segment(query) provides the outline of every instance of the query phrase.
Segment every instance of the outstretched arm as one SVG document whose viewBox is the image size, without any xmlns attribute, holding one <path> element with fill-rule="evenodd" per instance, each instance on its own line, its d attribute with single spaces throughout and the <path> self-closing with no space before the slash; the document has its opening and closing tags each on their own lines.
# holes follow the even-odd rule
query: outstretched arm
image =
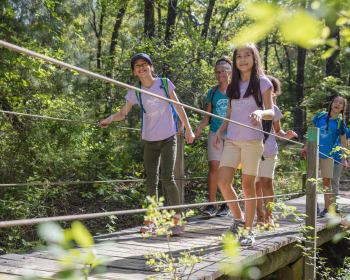
<svg viewBox="0 0 350 280">
<path fill-rule="evenodd" d="M 126 103 L 121 110 L 113 115 L 110 116 L 104 120 L 100 122 L 100 127 L 105 128 L 109 126 L 107 125 L 114 121 L 120 121 L 124 119 L 126 114 L 129 112 L 133 105 L 127 100 Z"/>
<path fill-rule="evenodd" d="M 202 130 L 203 129 L 208 125 L 209 125 L 210 117 L 211 116 L 205 115 L 202 121 L 198 126 L 196 130 L 195 129 L 194 133 L 197 138 Z M 207 112 L 211 113 L 212 111 L 212 104 L 213 103 L 209 102 L 207 104 Z"/>
<path fill-rule="evenodd" d="M 184 124 L 186 129 L 185 135 L 186 141 L 188 144 L 192 143 L 195 137 L 194 133 L 193 133 L 190 125 L 185 111 L 183 107 L 179 105 L 175 104 L 173 104 L 176 111 L 181 120 Z M 175 92 L 174 90 L 170 95 L 170 99 L 179 102 L 179 101 Z"/>
<path fill-rule="evenodd" d="M 286 132 L 281 129 L 280 124 L 280 120 L 273 122 L 273 124 L 276 136 L 277 135 L 283 137 L 287 139 L 291 139 L 291 138 L 295 137 L 297 138 L 298 136 L 294 131 L 290 130 Z"/>
</svg>

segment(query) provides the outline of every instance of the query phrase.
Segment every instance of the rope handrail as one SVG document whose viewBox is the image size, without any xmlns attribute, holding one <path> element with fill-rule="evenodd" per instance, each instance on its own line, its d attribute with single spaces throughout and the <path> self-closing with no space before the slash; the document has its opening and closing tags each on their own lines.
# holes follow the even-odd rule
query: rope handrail
<svg viewBox="0 0 350 280">
<path fill-rule="evenodd" d="M 11 114 L 15 115 L 19 115 L 23 116 L 40 118 L 47 119 L 62 121 L 69 122 L 85 124 L 98 126 L 99 125 L 98 123 L 94 123 L 81 121 L 72 120 L 59 118 L 45 116 L 30 114 L 16 112 L 0 110 L 0 113 Z M 124 129 L 137 131 L 141 131 L 141 129 L 127 127 L 115 126 L 110 126 L 108 127 L 115 128 Z"/>
<path fill-rule="evenodd" d="M 232 123 L 243 127 L 270 135 L 275 137 L 295 144 L 304 146 L 305 144 L 282 137 L 275 134 L 263 131 L 259 129 L 248 126 L 240 123 L 208 112 L 191 106 L 180 102 L 175 101 L 165 97 L 160 96 L 150 92 L 118 81 L 95 73 L 76 66 L 74 66 L 56 59 L 40 54 L 4 41 L 0 39 L 0 46 L 10 49 L 17 52 L 21 53 L 44 60 L 65 68 L 70 69 L 97 79 L 126 88 L 130 90 L 137 91 L 145 94 L 183 107 L 194 111 Z"/>
<path fill-rule="evenodd" d="M 16 183 L 0 184 L 0 187 L 5 187 L 24 186 L 36 186 L 57 185 L 62 185 L 83 184 L 91 184 L 110 183 L 114 183 L 133 182 L 137 182 L 146 181 L 146 179 L 140 178 L 138 179 L 113 180 L 97 181 L 85 181 L 65 182 L 44 182 L 46 183 L 40 182 L 20 183 Z M 207 177 L 192 177 L 186 178 L 188 177 L 184 177 L 182 178 L 174 178 L 174 180 L 192 180 L 207 179 Z M 162 180 L 161 178 L 158 180 Z"/>
<path fill-rule="evenodd" d="M 42 218 L 26 219 L 22 220 L 4 221 L 0 222 L 0 228 L 20 226 L 24 226 L 49 222 L 69 221 L 74 220 L 89 219 L 110 216 L 116 216 L 130 214 L 135 214 L 144 213 L 149 210 L 145 208 L 143 209 L 127 210 L 95 213 L 85 214 L 70 215 L 64 216 L 50 217 Z M 294 193 L 278 195 L 271 196 L 250 198 L 234 200 L 215 202 L 201 203 L 180 205 L 172 206 L 161 207 L 155 208 L 158 210 L 169 210 L 183 208 L 199 207 L 200 206 L 215 205 L 224 203 L 228 203 L 254 200 L 268 198 L 290 196 L 303 194 L 304 192 L 300 193 Z"/>
</svg>

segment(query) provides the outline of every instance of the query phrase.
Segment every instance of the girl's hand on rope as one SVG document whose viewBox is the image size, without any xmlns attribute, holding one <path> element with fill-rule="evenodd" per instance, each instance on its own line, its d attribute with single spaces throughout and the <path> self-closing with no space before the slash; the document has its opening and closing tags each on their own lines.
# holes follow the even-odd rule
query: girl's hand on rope
<svg viewBox="0 0 350 280">
<path fill-rule="evenodd" d="M 307 146 L 305 146 L 302 151 L 300 157 L 301 159 L 302 157 L 302 159 L 306 157 L 307 153 L 307 148 L 308 150 Z"/>
<path fill-rule="evenodd" d="M 342 164 L 343 164 L 345 169 L 347 169 L 349 166 L 348 162 L 344 156 L 342 159 Z"/>
<path fill-rule="evenodd" d="M 262 121 L 262 115 L 260 111 L 258 110 L 256 111 L 255 111 L 251 114 L 249 115 L 248 119 L 251 120 L 252 125 L 253 127 L 257 127 L 261 125 Z"/>
<path fill-rule="evenodd" d="M 109 125 L 113 120 L 113 116 L 110 116 L 104 120 L 100 122 L 99 126 L 102 128 L 106 128 L 108 127 L 108 123 Z"/>
<path fill-rule="evenodd" d="M 195 135 L 191 129 L 187 130 L 186 128 L 185 136 L 187 144 L 189 144 L 193 143 L 194 137 L 195 139 Z"/>
<path fill-rule="evenodd" d="M 194 132 L 195 137 L 197 138 L 201 132 L 201 129 L 198 127 L 197 127 Z"/>
<path fill-rule="evenodd" d="M 220 144 L 221 140 L 221 135 L 217 133 L 216 133 L 214 138 L 213 141 L 213 145 L 214 149 L 218 150 L 219 151 L 220 151 L 220 147 L 219 149 L 218 144 Z"/>
<path fill-rule="evenodd" d="M 285 137 L 286 139 L 290 139 L 294 137 L 297 138 L 298 138 L 298 135 L 293 131 L 290 130 L 286 132 L 286 136 Z"/>
</svg>

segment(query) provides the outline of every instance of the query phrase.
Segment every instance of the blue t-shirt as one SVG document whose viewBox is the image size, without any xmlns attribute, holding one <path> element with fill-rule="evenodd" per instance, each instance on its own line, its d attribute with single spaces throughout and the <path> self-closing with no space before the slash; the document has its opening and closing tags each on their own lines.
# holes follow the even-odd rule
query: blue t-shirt
<svg viewBox="0 0 350 280">
<path fill-rule="evenodd" d="M 340 163 L 337 163 L 342 161 L 342 153 L 340 149 L 338 152 L 334 152 L 333 155 L 334 160 L 336 160 L 334 163 L 334 164 L 338 164 Z M 345 132 L 346 139 L 349 139 L 350 137 L 350 133 L 349 129 L 345 126 L 344 132 Z M 334 148 L 336 148 L 338 146 L 342 147 L 341 146 L 340 135 L 336 140 L 335 145 L 334 143 Z M 337 161 L 338 161 L 339 162 L 335 162 Z"/>
<path fill-rule="evenodd" d="M 331 157 L 334 156 L 330 154 L 334 145 L 342 130 L 341 125 L 338 129 L 338 122 L 341 118 L 334 119 L 331 117 L 329 117 L 329 121 L 328 130 L 327 129 L 327 113 L 323 112 L 320 112 L 312 121 L 315 127 L 320 128 L 319 146 L 320 144 L 319 151 Z M 320 159 L 321 158 L 327 158 L 327 157 L 321 154 L 319 154 Z"/>
<path fill-rule="evenodd" d="M 213 109 L 212 113 L 221 117 L 226 117 L 227 113 L 228 103 L 228 99 L 226 95 L 221 93 L 217 87 L 217 89 L 213 98 Z M 215 134 L 217 130 L 218 130 L 222 123 L 222 120 L 217 118 L 212 117 L 211 120 L 210 127 L 210 131 L 214 132 Z M 207 97 L 207 102 L 211 102 L 210 98 L 210 94 L 212 89 L 211 88 L 208 92 Z M 226 131 L 225 131 L 223 135 L 224 135 L 228 132 Z"/>
</svg>

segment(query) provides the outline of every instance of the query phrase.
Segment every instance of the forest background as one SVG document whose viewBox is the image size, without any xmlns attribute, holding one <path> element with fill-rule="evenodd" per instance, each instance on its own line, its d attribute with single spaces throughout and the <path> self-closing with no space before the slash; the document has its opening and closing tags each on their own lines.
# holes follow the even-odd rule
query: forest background
<svg viewBox="0 0 350 280">
<path fill-rule="evenodd" d="M 350 71 L 350 47 L 349 14 L 340 14 L 342 10 L 350 10 L 347 1 L 262 1 L 259 9 L 250 7 L 248 2 L 225 0 L 139 0 L 133 1 L 107 0 L 1 0 L 0 5 L 0 39 L 132 85 L 137 82 L 130 69 L 130 60 L 136 53 L 145 52 L 151 55 L 158 77 L 167 77 L 175 84 L 177 93 L 182 102 L 205 110 L 207 90 L 216 84 L 214 69 L 215 60 L 223 56 L 232 57 L 237 38 L 250 38 L 258 44 L 265 72 L 281 80 L 283 94 L 277 100 L 284 117 L 281 121 L 284 130 L 293 129 L 299 134 L 299 141 L 306 142 L 307 128 L 316 113 L 326 108 L 328 102 L 337 93 L 349 99 Z M 111 128 L 103 130 L 95 126 L 0 114 L 0 183 L 51 182 L 84 181 L 145 178 L 143 163 L 143 145 L 139 132 Z M 97 123 L 124 106 L 127 90 L 0 47 L 0 109 L 4 110 Z M 145 184 L 113 184 L 100 184 L 45 186 L 3 187 L 0 196 L 0 220 L 6 220 L 140 208 L 145 194 Z M 1 253 L 14 252 L 32 247 L 37 243 L 36 226 L 0 230 Z M 206 138 L 185 147 L 185 176 L 207 176 Z M 119 228 L 138 225 L 142 222 L 142 214 L 131 217 L 113 217 L 84 221 L 85 225 L 95 234 L 111 232 Z M 281 149 L 278 169 L 281 174 L 298 170 L 298 150 Z M 205 181 L 187 182 L 186 202 L 206 200 L 207 190 Z M 286 9 L 291 14 L 303 16 L 293 18 L 287 27 L 271 23 L 271 19 L 278 19 Z M 128 127 L 139 128 L 141 123 L 141 108 L 133 108 L 129 115 Z M 187 110 L 192 128 L 196 128 L 203 116 Z M 288 192 L 293 185 L 283 186 L 283 191 Z M 236 178 L 234 184 L 239 189 L 240 179 Z M 207 137 L 208 127 L 200 136 Z M 71 224 L 62 222 L 64 228 Z M 312 44 L 307 39 L 315 39 Z M 349 111 L 346 119 L 349 124 Z"/>
</svg>

